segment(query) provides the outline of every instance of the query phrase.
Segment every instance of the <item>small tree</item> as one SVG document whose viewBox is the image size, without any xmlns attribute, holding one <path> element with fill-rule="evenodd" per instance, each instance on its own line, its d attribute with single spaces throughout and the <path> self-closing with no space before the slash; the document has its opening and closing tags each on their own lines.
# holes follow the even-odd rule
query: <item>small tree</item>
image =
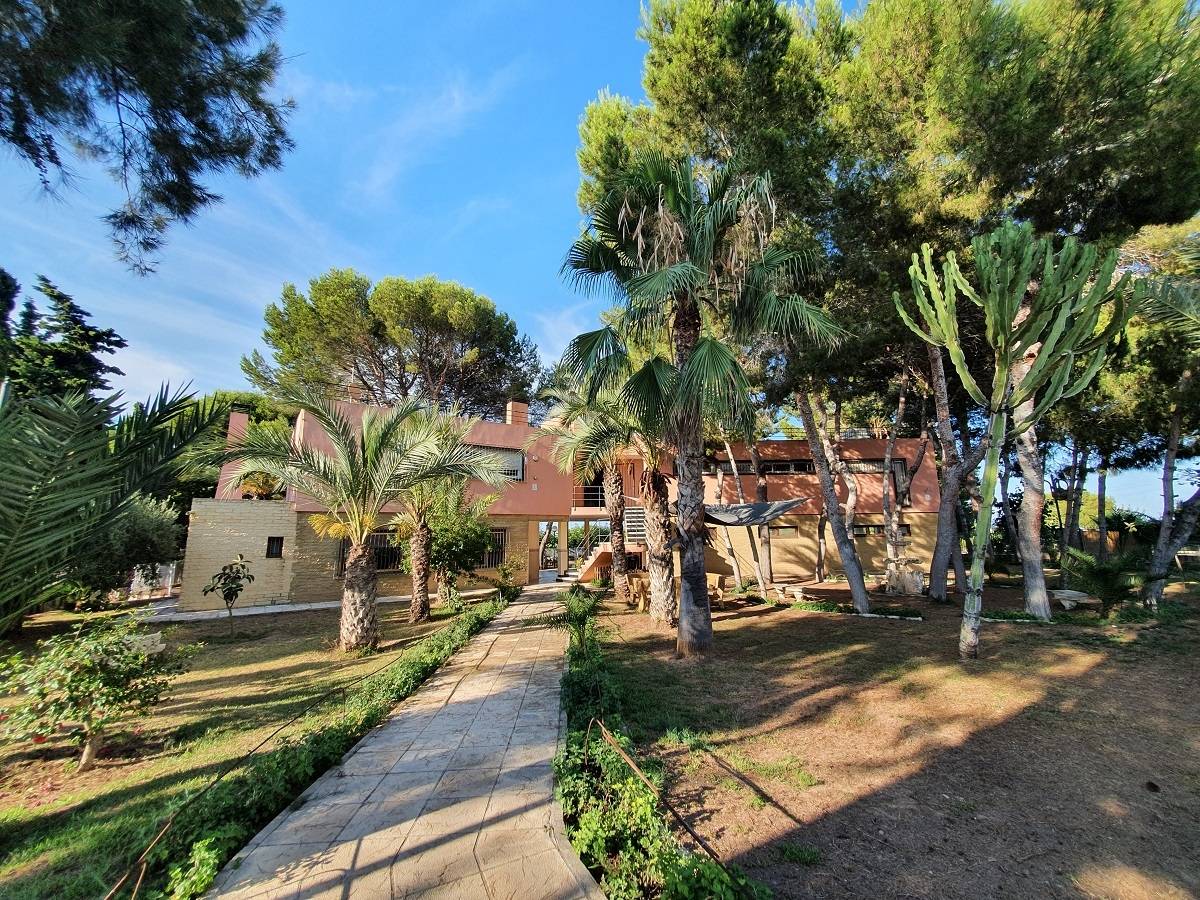
<svg viewBox="0 0 1200 900">
<path fill-rule="evenodd" d="M 921 257 L 914 253 L 910 270 L 913 295 L 924 328 L 909 314 L 897 291 L 893 303 L 905 324 L 928 344 L 946 348 L 965 389 L 976 403 L 988 410 L 988 445 L 982 481 L 982 496 L 976 520 L 959 647 L 962 658 L 977 657 L 985 560 L 1001 452 L 1007 438 L 1028 430 L 1054 404 L 1085 389 L 1103 363 L 1109 341 L 1124 328 L 1130 314 L 1127 276 L 1114 284 L 1115 250 L 1098 263 L 1095 247 L 1067 239 L 1056 254 L 1049 239 L 1034 239 L 1030 226 L 1007 223 L 988 235 L 976 237 L 972 243 L 976 274 L 976 286 L 961 272 L 955 253 L 946 253 L 940 280 L 928 244 L 923 245 Z M 986 341 L 993 350 L 994 369 L 990 394 L 985 395 L 971 373 L 960 338 L 956 296 L 959 292 L 984 313 Z M 1009 414 L 1034 397 L 1033 411 L 1008 427 Z M 1100 328 L 1101 316 L 1113 301 L 1108 323 Z M 1073 363 L 1078 359 L 1082 363 L 1072 383 Z M 1037 611 L 1048 620 L 1049 609 Z"/>
<path fill-rule="evenodd" d="M 139 619 L 131 615 L 77 624 L 70 632 L 39 641 L 32 656 L 14 655 L 0 666 L 0 684 L 5 694 L 17 696 L 16 706 L 4 710 L 7 735 L 41 742 L 55 732 L 68 727 L 82 744 L 78 772 L 92 768 L 105 731 L 123 719 L 143 717 L 161 700 L 171 680 L 186 670 L 186 661 L 199 647 L 195 645 L 168 649 L 161 633 L 147 633 Z"/>
<path fill-rule="evenodd" d="M 246 585 L 253 582 L 254 578 L 242 554 L 238 554 L 232 562 L 222 567 L 202 590 L 203 595 L 219 592 L 228 611 L 230 636 L 233 636 L 233 608 Z"/>
</svg>

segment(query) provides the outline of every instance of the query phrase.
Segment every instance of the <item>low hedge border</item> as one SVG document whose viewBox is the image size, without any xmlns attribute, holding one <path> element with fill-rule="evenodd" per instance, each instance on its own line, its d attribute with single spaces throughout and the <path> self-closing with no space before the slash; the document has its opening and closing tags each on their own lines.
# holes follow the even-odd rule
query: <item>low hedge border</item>
<svg viewBox="0 0 1200 900">
<path fill-rule="evenodd" d="M 344 710 L 302 734 L 250 759 L 237 773 L 228 776 L 180 811 L 173 824 L 149 856 L 146 883 L 150 894 L 182 900 L 204 894 L 222 867 L 250 839 L 328 769 L 336 765 L 367 732 L 384 720 L 395 704 L 408 697 L 450 657 L 480 631 L 508 604 L 496 600 L 471 606 L 453 622 L 402 652 L 392 664 L 372 675 L 345 695 Z"/>
<path fill-rule="evenodd" d="M 586 646 L 569 650 L 562 685 L 562 698 L 567 717 L 568 739 L 554 761 L 557 789 L 569 840 L 585 866 L 593 873 L 609 900 L 632 900 L 636 898 L 705 898 L 765 900 L 772 892 L 734 867 L 724 867 L 706 856 L 692 853 L 679 846 L 654 793 L 635 776 L 620 754 L 602 738 L 597 727 L 588 739 L 588 726 L 593 718 L 601 719 L 627 754 L 637 759 L 621 720 L 619 692 L 596 639 L 591 636 Z"/>
<path fill-rule="evenodd" d="M 865 618 L 874 618 L 916 621 L 923 621 L 923 617 L 918 610 L 903 607 L 891 610 L 886 613 L 859 613 L 852 606 L 831 601 L 812 601 L 804 600 L 790 604 L 791 609 L 802 611 L 828 613 L 855 616 Z"/>
</svg>

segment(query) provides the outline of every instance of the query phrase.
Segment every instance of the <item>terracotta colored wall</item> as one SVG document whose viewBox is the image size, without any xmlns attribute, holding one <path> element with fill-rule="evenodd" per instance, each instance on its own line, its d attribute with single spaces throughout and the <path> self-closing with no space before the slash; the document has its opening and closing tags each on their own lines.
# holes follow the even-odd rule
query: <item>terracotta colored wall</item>
<svg viewBox="0 0 1200 900">
<path fill-rule="evenodd" d="M 525 480 L 507 484 L 489 511 L 496 515 L 534 516 L 549 519 L 565 517 L 569 513 L 572 493 L 572 477 L 558 471 L 549 454 L 551 439 L 539 436 L 525 451 Z M 511 424 L 481 421 L 476 423 L 469 434 L 469 440 L 482 446 L 518 450 L 526 447 L 527 443 L 538 435 L 538 430 L 526 424 Z M 326 453 L 332 453 L 332 446 L 321 428 L 301 411 L 295 427 L 296 436 L 307 445 Z M 340 408 L 355 423 L 361 422 L 362 415 L 369 407 L 363 404 L 341 403 Z M 319 505 L 307 497 L 289 492 L 288 497 L 302 511 L 320 511 Z M 471 491 L 476 494 L 493 493 L 492 489 L 481 483 L 474 483 Z"/>
<path fill-rule="evenodd" d="M 768 500 L 784 500 L 802 497 L 807 500 L 797 511 L 803 514 L 820 515 L 822 508 L 819 480 L 815 474 L 768 474 Z M 939 500 L 939 489 L 933 452 L 930 448 L 923 458 L 921 468 L 911 475 L 911 506 L 904 508 L 906 512 L 936 512 Z M 883 474 L 858 474 L 858 513 L 882 513 Z M 760 454 L 764 461 L 776 460 L 809 459 L 811 455 L 806 441 L 781 440 L 760 442 Z M 844 440 L 843 451 L 846 459 L 884 459 L 886 440 Z M 737 503 L 737 494 L 732 475 L 725 475 L 723 497 L 717 498 L 717 479 L 715 475 L 705 475 L 706 503 Z M 895 458 L 903 457 L 911 464 L 917 455 L 921 442 L 918 438 L 897 439 Z M 755 477 L 744 474 L 741 478 L 746 498 L 751 501 L 755 495 Z M 743 445 L 734 445 L 734 454 L 739 461 L 750 459 Z M 839 499 L 844 503 L 848 493 L 840 478 L 835 478 Z M 718 458 L 725 459 L 723 452 Z"/>
</svg>

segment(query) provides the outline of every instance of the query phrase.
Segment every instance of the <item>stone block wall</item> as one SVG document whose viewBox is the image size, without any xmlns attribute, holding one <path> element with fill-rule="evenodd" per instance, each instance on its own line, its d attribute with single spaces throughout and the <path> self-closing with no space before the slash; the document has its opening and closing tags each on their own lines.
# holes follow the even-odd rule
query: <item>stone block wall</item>
<svg viewBox="0 0 1200 900">
<path fill-rule="evenodd" d="M 292 590 L 292 565 L 295 553 L 297 516 L 287 501 L 198 499 L 193 500 L 189 517 L 188 540 L 179 606 L 180 610 L 223 609 L 223 601 L 218 594 L 203 595 L 202 590 L 214 574 L 240 554 L 244 556 L 255 580 L 247 586 L 238 601 L 237 607 L 287 602 Z M 267 537 L 284 537 L 283 558 L 266 559 Z"/>
</svg>

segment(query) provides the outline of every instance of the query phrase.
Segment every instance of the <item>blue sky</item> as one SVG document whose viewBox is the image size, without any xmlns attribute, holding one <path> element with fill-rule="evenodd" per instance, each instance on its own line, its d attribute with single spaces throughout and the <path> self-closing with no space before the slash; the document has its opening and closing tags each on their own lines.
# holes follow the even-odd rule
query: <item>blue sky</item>
<svg viewBox="0 0 1200 900">
<path fill-rule="evenodd" d="M 288 59 L 279 87 L 298 103 L 291 130 L 297 146 L 282 169 L 249 182 L 231 178 L 212 183 L 226 200 L 202 214 L 193 226 L 172 230 L 155 275 L 138 278 L 115 260 L 101 216 L 121 199 L 103 172 L 76 165 L 74 182 L 50 199 L 39 189 L 34 171 L 10 156 L 0 156 L 0 263 L 28 287 L 38 273 L 49 276 L 105 326 L 113 327 L 131 343 L 116 359 L 127 375 L 114 383 L 135 397 L 149 394 L 162 381 L 191 382 L 197 390 L 243 386 L 239 357 L 260 345 L 263 309 L 289 280 L 302 285 L 331 266 L 353 267 L 372 277 L 433 275 L 458 281 L 488 296 L 534 339 L 547 359 L 555 359 L 569 338 L 593 324 L 602 304 L 573 294 L 558 278 L 558 267 L 581 222 L 575 202 L 577 126 L 584 105 L 603 88 L 639 97 L 643 46 L 636 38 L 638 3 L 536 3 L 529 0 L 471 0 L 436 4 L 290 2 L 280 42 Z M 1161 503 L 1154 472 L 1118 476 L 1110 488 L 1119 503 L 1154 512 Z"/>
</svg>

